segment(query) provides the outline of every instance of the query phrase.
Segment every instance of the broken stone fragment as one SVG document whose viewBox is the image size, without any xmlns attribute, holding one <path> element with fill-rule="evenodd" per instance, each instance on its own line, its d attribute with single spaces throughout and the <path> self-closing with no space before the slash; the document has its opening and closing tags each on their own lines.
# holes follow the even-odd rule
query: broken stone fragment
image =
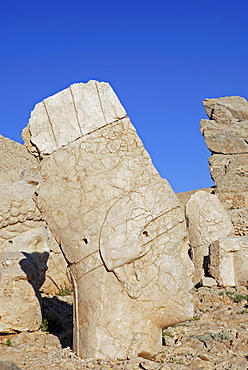
<svg viewBox="0 0 248 370">
<path fill-rule="evenodd" d="M 209 99 L 204 99 L 203 103 L 206 113 L 210 120 L 221 121 L 219 122 L 227 123 L 227 117 L 231 121 L 235 120 L 240 122 L 248 120 L 248 103 L 246 99 L 242 97 L 236 96 L 228 96 L 230 97 L 225 97 Z"/>
<path fill-rule="evenodd" d="M 226 236 L 234 236 L 234 229 L 229 216 L 217 196 L 204 191 L 198 191 L 192 195 L 186 206 L 186 215 L 188 222 L 189 238 L 192 258 L 195 268 L 194 279 L 194 284 L 198 284 L 206 274 L 208 269 L 209 253 L 209 247 L 212 242 Z"/>
<path fill-rule="evenodd" d="M 212 276 L 216 278 L 220 286 L 237 286 L 242 285 L 248 287 L 248 272 L 247 268 L 248 264 L 248 239 L 247 235 L 242 237 L 230 237 L 222 238 L 211 243 L 210 248 L 210 272 Z"/>
<path fill-rule="evenodd" d="M 23 138 L 28 149 L 33 146 L 33 154 L 36 147 L 36 154 L 42 156 L 49 154 L 71 142 L 96 130 L 103 126 L 125 117 L 126 113 L 110 86 L 103 82 L 99 83 L 90 80 L 87 84 L 79 83 L 71 85 L 70 87 L 52 96 L 37 104 L 31 114 L 28 126 L 28 130 L 25 129 Z"/>
<path fill-rule="evenodd" d="M 21 252 L 4 252 L 0 254 L 0 333 L 13 333 L 23 331 L 34 331 L 39 329 L 41 324 L 41 312 L 37 286 L 33 285 L 39 280 L 40 276 L 38 276 L 36 260 L 31 256 Z"/>
</svg>

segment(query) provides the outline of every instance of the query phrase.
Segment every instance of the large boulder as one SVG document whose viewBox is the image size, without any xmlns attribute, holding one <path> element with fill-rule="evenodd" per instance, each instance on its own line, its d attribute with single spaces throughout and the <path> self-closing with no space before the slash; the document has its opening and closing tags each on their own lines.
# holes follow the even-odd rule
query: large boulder
<svg viewBox="0 0 248 370">
<path fill-rule="evenodd" d="M 204 276 L 208 274 L 209 258 L 209 248 L 211 243 L 223 237 L 230 236 L 234 236 L 235 232 L 228 213 L 224 208 L 217 196 L 205 191 L 198 191 L 192 195 L 186 205 L 186 216 L 188 223 L 189 238 L 192 258 L 195 267 L 194 278 L 194 283 L 195 285 L 201 282 Z"/>
<path fill-rule="evenodd" d="M 161 328 L 191 318 L 193 314 L 193 307 L 189 291 L 192 286 L 192 264 L 188 255 L 188 243 L 184 216 L 177 199 L 168 182 L 159 176 L 124 110 L 109 84 L 90 80 L 87 84 L 75 84 L 53 96 L 36 105 L 23 135 L 28 149 L 39 158 L 42 178 L 36 203 L 60 246 L 68 262 L 74 288 L 74 348 L 77 354 L 84 357 L 105 358 L 110 357 L 121 358 L 142 353 L 154 353 L 161 348 Z"/>
<path fill-rule="evenodd" d="M 211 243 L 210 248 L 210 271 L 211 275 L 215 278 L 220 286 L 237 286 L 242 285 L 248 287 L 248 268 L 247 270 L 248 262 L 248 236 L 239 237 L 231 237 L 221 238 Z"/>
<path fill-rule="evenodd" d="M 37 268 L 38 264 L 36 258 L 28 254 L 20 252 L 4 252 L 0 254 L 0 333 L 13 333 L 23 331 L 34 331 L 40 328 L 42 318 L 41 314 L 39 290 L 40 272 Z"/>
</svg>

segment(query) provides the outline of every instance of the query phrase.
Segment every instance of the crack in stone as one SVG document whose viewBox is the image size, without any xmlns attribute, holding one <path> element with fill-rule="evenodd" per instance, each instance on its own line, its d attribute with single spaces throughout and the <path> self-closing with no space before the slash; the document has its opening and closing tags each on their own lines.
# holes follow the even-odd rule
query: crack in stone
<svg viewBox="0 0 248 370">
<path fill-rule="evenodd" d="M 58 150 L 59 146 L 56 139 L 56 135 L 55 135 L 52 123 L 49 115 L 48 112 L 47 108 L 45 104 L 45 101 L 43 100 L 44 109 L 45 109 L 48 119 L 49 124 L 50 122 L 51 129 L 54 139 L 55 143 L 57 147 Z"/>
<path fill-rule="evenodd" d="M 102 102 L 101 102 L 99 90 L 97 85 L 97 81 L 95 81 L 95 84 L 98 97 L 100 106 L 103 116 L 105 123 L 106 125 L 107 123 L 104 111 L 102 106 Z"/>
<path fill-rule="evenodd" d="M 71 87 L 71 85 L 69 88 L 72 98 L 74 108 L 76 115 L 76 117 L 79 129 L 79 130 L 82 138 L 84 136 L 82 131 L 81 128 L 78 116 L 78 112 L 76 106 L 73 93 Z"/>
</svg>

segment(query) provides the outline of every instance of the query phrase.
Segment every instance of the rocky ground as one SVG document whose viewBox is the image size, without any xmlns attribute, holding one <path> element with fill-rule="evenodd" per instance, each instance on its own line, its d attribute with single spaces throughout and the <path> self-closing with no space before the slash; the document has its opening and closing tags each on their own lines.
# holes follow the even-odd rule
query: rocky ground
<svg viewBox="0 0 248 370">
<path fill-rule="evenodd" d="M 78 358 L 71 350 L 72 336 L 72 295 L 60 296 L 43 296 L 44 318 L 42 328 L 39 332 L 31 333 L 23 333 L 12 335 L 2 335 L 0 339 L 0 369 L 18 369 L 12 365 L 12 367 L 5 366 L 1 361 L 8 361 L 17 365 L 21 369 L 38 370 L 47 369 L 89 369 L 102 370 L 141 369 L 145 370 L 202 369 L 211 370 L 218 369 L 244 370 L 248 369 L 248 290 L 244 287 L 227 289 L 214 287 L 201 287 L 194 290 L 195 314 L 194 319 L 163 330 L 163 345 L 160 352 L 151 358 L 138 357 L 130 359 L 121 359 L 117 361 L 87 360 Z M 55 334 L 49 334 L 45 331 L 49 331 Z"/>
</svg>

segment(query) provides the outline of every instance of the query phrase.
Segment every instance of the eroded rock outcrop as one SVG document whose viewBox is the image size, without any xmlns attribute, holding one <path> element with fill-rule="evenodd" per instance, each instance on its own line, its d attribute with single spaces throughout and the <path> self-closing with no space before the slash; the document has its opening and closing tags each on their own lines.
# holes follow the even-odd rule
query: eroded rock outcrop
<svg viewBox="0 0 248 370">
<path fill-rule="evenodd" d="M 203 103 L 207 114 L 210 120 L 205 119 L 200 121 L 201 130 L 209 150 L 213 153 L 209 160 L 211 175 L 216 185 L 216 192 L 227 209 L 236 208 L 248 207 L 248 114 L 248 103 L 245 98 L 235 96 L 213 99 L 206 99 Z"/>
<path fill-rule="evenodd" d="M 161 347 L 161 328 L 185 320 L 193 316 L 193 307 L 189 290 L 192 286 L 192 263 L 188 256 L 188 243 L 184 216 L 176 197 L 167 181 L 159 176 L 117 97 L 107 83 L 91 81 L 86 84 L 76 84 L 36 105 L 23 136 L 29 150 L 41 159 L 40 168 L 43 179 L 36 202 L 43 216 L 61 247 L 69 265 L 74 287 L 74 349 L 80 356 L 100 358 L 113 357 L 121 358 L 143 352 L 154 353 Z"/>
<path fill-rule="evenodd" d="M 211 175 L 216 184 L 214 187 L 177 194 L 188 221 L 188 226 L 191 256 L 195 266 L 194 279 L 195 284 L 211 285 L 217 282 L 222 286 L 228 286 L 247 285 L 248 278 L 247 269 L 247 252 L 246 239 L 248 227 L 248 208 L 247 204 L 248 194 L 247 166 L 248 154 L 248 104 L 245 98 L 238 97 L 226 97 L 217 99 L 206 99 L 203 103 L 209 120 L 205 119 L 200 122 L 201 130 L 207 145 L 212 154 L 209 160 Z"/>
</svg>

